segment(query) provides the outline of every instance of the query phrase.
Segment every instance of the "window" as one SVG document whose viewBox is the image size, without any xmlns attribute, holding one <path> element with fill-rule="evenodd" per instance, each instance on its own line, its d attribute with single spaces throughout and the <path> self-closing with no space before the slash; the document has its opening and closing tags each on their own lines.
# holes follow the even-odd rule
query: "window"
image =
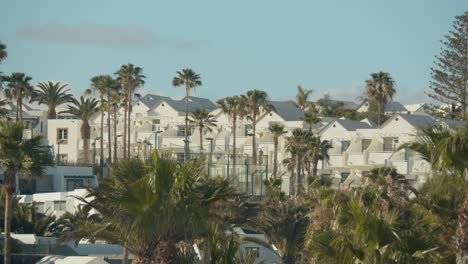
<svg viewBox="0 0 468 264">
<path fill-rule="evenodd" d="M 178 126 L 177 136 L 181 137 L 185 137 L 185 126 Z M 191 129 L 189 126 L 187 129 L 188 136 L 191 136 Z"/>
<path fill-rule="evenodd" d="M 65 211 L 66 209 L 66 201 L 64 200 L 60 200 L 58 201 L 54 201 L 54 210 L 59 211 Z"/>
<path fill-rule="evenodd" d="M 156 119 L 152 120 L 152 131 L 154 132 L 159 130 L 160 119 Z"/>
<path fill-rule="evenodd" d="M 398 143 L 398 138 L 396 137 L 384 137 L 383 140 L 383 151 L 386 152 L 391 152 L 395 151 Z"/>
<path fill-rule="evenodd" d="M 341 182 L 343 182 L 349 177 L 350 173 L 344 172 L 342 173 L 341 174 Z"/>
<path fill-rule="evenodd" d="M 68 128 L 57 128 L 57 144 L 67 144 L 68 142 Z"/>
<path fill-rule="evenodd" d="M 260 257 L 260 251 L 259 247 L 246 247 L 246 250 L 247 256 L 255 256 L 256 258 Z"/>
<path fill-rule="evenodd" d="M 43 133 L 43 123 L 41 120 L 40 125 L 40 132 Z"/>
<path fill-rule="evenodd" d="M 84 183 L 83 179 L 67 179 L 66 187 L 67 191 L 72 191 L 76 189 L 82 188 Z"/>
<path fill-rule="evenodd" d="M 364 150 L 365 150 L 369 147 L 371 143 L 371 139 L 362 139 L 362 152 L 364 152 Z"/>
<path fill-rule="evenodd" d="M 341 152 L 343 152 L 347 150 L 350 145 L 351 142 L 346 140 L 345 141 L 341 141 Z"/>
<path fill-rule="evenodd" d="M 177 156 L 177 161 L 182 162 L 185 160 L 185 154 L 183 153 L 178 153 Z"/>
</svg>

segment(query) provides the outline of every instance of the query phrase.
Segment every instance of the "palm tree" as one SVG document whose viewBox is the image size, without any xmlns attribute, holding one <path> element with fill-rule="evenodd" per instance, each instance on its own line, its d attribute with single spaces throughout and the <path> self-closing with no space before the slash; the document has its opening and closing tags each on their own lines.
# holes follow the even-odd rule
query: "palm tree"
<svg viewBox="0 0 468 264">
<path fill-rule="evenodd" d="M 181 71 L 177 71 L 177 75 L 172 79 L 172 85 L 176 87 L 185 86 L 185 90 L 186 94 L 185 99 L 186 106 L 185 111 L 185 147 L 184 158 L 187 159 L 188 157 L 188 113 L 190 90 L 203 85 L 199 74 L 195 73 L 192 69 L 186 68 Z"/>
<path fill-rule="evenodd" d="M 203 139 L 205 131 L 205 130 L 211 132 L 217 125 L 213 115 L 207 110 L 205 109 L 196 109 L 191 115 L 191 119 L 189 119 L 189 122 L 193 125 L 197 126 L 199 130 L 200 136 L 200 154 L 203 154 Z"/>
<path fill-rule="evenodd" d="M 308 103 L 309 98 L 313 91 L 311 90 L 304 89 L 299 85 L 298 84 L 297 90 L 298 90 L 295 101 L 291 100 L 289 101 L 293 104 L 298 108 L 302 110 L 306 110 L 309 106 L 309 101 Z"/>
<path fill-rule="evenodd" d="M 310 132 L 312 132 L 312 125 L 320 121 L 319 115 L 320 115 L 319 111 L 314 103 L 309 103 L 304 114 L 304 121 L 308 126 L 309 133 Z"/>
<path fill-rule="evenodd" d="M 304 181 L 303 180 L 303 176 L 302 174 L 304 158 L 306 154 L 309 150 L 309 143 L 313 135 L 309 131 L 305 131 L 302 129 L 297 128 L 292 131 L 291 136 L 286 137 L 286 151 L 288 151 L 295 160 L 289 160 L 289 163 L 294 163 L 296 166 L 296 179 L 295 177 L 297 188 L 296 192 L 300 192 L 300 190 L 303 186 Z"/>
<path fill-rule="evenodd" d="M 74 100 L 72 105 L 68 105 L 68 109 L 63 113 L 68 113 L 73 115 L 81 119 L 82 123 L 80 128 L 81 136 L 83 143 L 83 160 L 85 164 L 89 163 L 89 159 L 90 139 L 91 131 L 90 127 L 89 120 L 94 114 L 98 112 L 98 101 L 93 98 L 85 98 L 81 95 L 80 101 Z"/>
<path fill-rule="evenodd" d="M 22 120 L 22 110 L 23 100 L 24 100 L 30 97 L 33 91 L 33 88 L 29 82 L 33 79 L 32 78 L 23 73 L 16 72 L 11 74 L 10 76 L 6 76 L 5 79 L 8 83 L 7 87 L 4 91 L 5 95 L 8 100 L 16 102 L 16 120 L 17 122 Z"/>
<path fill-rule="evenodd" d="M 233 191 L 230 187 L 228 179 L 208 179 L 201 176 L 203 172 L 203 166 L 200 161 L 194 160 L 180 164 L 169 155 L 159 156 L 155 150 L 150 164 L 144 164 L 138 160 L 122 160 L 114 164 L 113 175 L 109 180 L 104 182 L 97 188 L 88 188 L 89 196 L 80 200 L 99 212 L 103 220 L 103 232 L 109 234 L 132 253 L 135 257 L 133 263 L 152 263 L 155 259 L 160 263 L 171 263 L 176 253 L 176 243 L 201 235 L 204 231 L 204 220 L 208 219 L 215 219 L 211 216 L 218 213 L 212 206 L 231 197 Z M 99 231 L 96 236 L 100 235 Z"/>
<path fill-rule="evenodd" d="M 1 166 L 4 170 L 4 178 L 3 183 L 5 190 L 5 210 L 4 241 L 4 263 L 10 264 L 10 237 L 12 213 L 12 205 L 13 195 L 16 189 L 16 178 L 20 172 L 28 178 L 42 175 L 45 166 L 53 165 L 53 159 L 50 151 L 50 147 L 42 145 L 42 137 L 38 136 L 27 139 L 23 139 L 24 124 L 21 122 L 14 123 L 9 121 L 0 121 L 0 162 Z"/>
<path fill-rule="evenodd" d="M 394 81 L 389 73 L 383 72 L 379 72 L 375 73 L 370 73 L 371 79 L 366 80 L 366 95 L 371 103 L 376 103 L 378 107 L 378 115 L 377 124 L 380 125 L 380 118 L 385 108 L 387 102 L 392 99 L 396 92 L 394 88 Z"/>
<path fill-rule="evenodd" d="M 7 49 L 6 45 L 1 42 L 0 43 L 0 63 L 7 58 L 7 54 L 6 47 Z"/>
<path fill-rule="evenodd" d="M 328 150 L 332 147 L 328 140 L 321 140 L 320 136 L 318 136 L 312 135 L 308 143 L 309 147 L 309 151 L 306 155 L 310 158 L 312 167 L 312 177 L 316 177 L 317 176 L 318 166 L 318 161 L 321 160 L 325 162 L 329 160 Z"/>
<path fill-rule="evenodd" d="M 223 99 L 218 100 L 217 103 L 218 108 L 220 108 L 222 112 L 226 114 L 232 123 L 231 128 L 231 132 L 233 140 L 233 150 L 232 154 L 233 166 L 233 175 L 236 179 L 237 152 L 236 147 L 236 139 L 237 121 L 243 119 L 247 115 L 246 102 L 245 98 L 240 96 L 231 96 Z"/>
<path fill-rule="evenodd" d="M 276 180 L 278 169 L 278 151 L 279 139 L 283 134 L 287 133 L 284 129 L 284 125 L 276 123 L 272 123 L 271 125 L 270 123 L 269 130 L 272 135 L 273 135 L 274 147 L 274 159 L 273 176 Z"/>
<path fill-rule="evenodd" d="M 118 135 L 117 131 L 118 115 L 118 110 L 121 105 L 121 103 L 123 96 L 120 89 L 119 85 L 117 85 L 112 89 L 111 88 L 110 93 L 108 97 L 108 105 L 109 107 L 110 105 L 112 114 L 113 122 L 114 147 L 114 161 L 118 161 Z"/>
<path fill-rule="evenodd" d="M 134 93 L 139 87 L 143 86 L 145 82 L 144 80 L 146 77 L 142 74 L 143 70 L 141 67 L 136 67 L 132 64 L 128 64 L 126 65 L 122 65 L 120 69 L 115 73 L 117 76 L 117 81 L 120 83 L 124 98 L 124 130 L 123 137 L 124 158 L 130 157 L 130 138 L 131 140 L 130 129 L 131 125 L 130 118 L 132 107 L 132 97 Z"/>
<path fill-rule="evenodd" d="M 107 109 L 107 114 L 108 126 L 110 121 L 109 112 L 109 106 L 106 107 L 107 103 L 104 98 L 106 96 L 109 94 L 109 89 L 111 89 L 114 84 L 113 78 L 109 75 L 99 75 L 91 78 L 91 86 L 92 90 L 93 90 L 99 94 L 99 108 L 101 113 L 100 128 L 100 166 L 103 166 L 104 162 L 104 148 L 103 144 L 104 138 L 104 132 L 103 128 L 104 124 L 104 114 Z M 108 143 L 109 159 L 111 159 L 111 144 L 110 137 L 111 137 L 110 133 L 108 135 Z M 108 133 L 110 131 L 110 127 L 108 127 Z"/>
<path fill-rule="evenodd" d="M 263 212 L 263 216 L 257 218 L 254 224 L 258 230 L 265 234 L 273 245 L 277 247 L 281 256 L 281 263 L 286 264 L 291 264 L 298 263 L 299 257 L 302 253 L 304 248 L 304 241 L 309 221 L 307 217 L 307 207 L 300 201 L 284 200 L 279 202 L 277 206 L 267 206 Z"/>
<path fill-rule="evenodd" d="M 272 107 L 274 106 L 268 103 L 268 96 L 266 92 L 258 90 L 251 90 L 247 91 L 246 95 L 247 109 L 250 114 L 250 118 L 252 121 L 253 136 L 252 137 L 252 161 L 254 166 L 257 165 L 257 157 L 256 134 L 256 127 L 257 119 L 262 112 L 268 112 L 276 110 Z"/>
<path fill-rule="evenodd" d="M 38 104 L 44 104 L 48 106 L 48 119 L 57 119 L 56 107 L 62 104 L 70 102 L 73 100 L 73 96 L 69 93 L 70 89 L 65 88 L 69 85 L 58 82 L 53 82 L 49 81 L 47 82 L 39 82 L 37 86 L 38 89 L 34 90 L 32 94 L 31 102 L 38 102 Z"/>
</svg>

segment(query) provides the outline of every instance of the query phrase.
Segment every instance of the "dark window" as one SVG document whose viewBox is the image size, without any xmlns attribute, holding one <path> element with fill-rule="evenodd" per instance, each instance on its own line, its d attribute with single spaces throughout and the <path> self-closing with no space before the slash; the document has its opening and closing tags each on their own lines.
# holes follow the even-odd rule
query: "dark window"
<svg viewBox="0 0 468 264">
<path fill-rule="evenodd" d="M 67 179 L 67 183 L 66 187 L 67 191 L 74 191 L 76 189 L 82 188 L 84 183 L 83 179 Z"/>
<path fill-rule="evenodd" d="M 57 142 L 58 144 L 60 140 L 61 141 L 60 144 L 67 144 L 68 142 L 68 128 L 58 128 L 57 131 Z"/>
<path fill-rule="evenodd" d="M 341 172 L 341 182 L 343 182 L 349 177 L 350 173 L 343 172 L 342 174 Z"/>
<path fill-rule="evenodd" d="M 341 141 L 341 152 L 343 152 L 347 150 L 350 145 L 351 142 L 349 141 Z"/>
</svg>

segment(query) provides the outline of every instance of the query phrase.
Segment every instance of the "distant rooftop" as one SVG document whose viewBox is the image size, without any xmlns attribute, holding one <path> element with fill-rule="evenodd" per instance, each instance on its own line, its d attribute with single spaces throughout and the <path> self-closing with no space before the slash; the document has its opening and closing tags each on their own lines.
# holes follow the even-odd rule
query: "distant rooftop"
<svg viewBox="0 0 468 264">
<path fill-rule="evenodd" d="M 300 109 L 295 106 L 295 105 L 288 101 L 270 101 L 269 103 L 275 107 L 275 112 L 279 115 L 286 121 L 302 121 L 304 118 L 304 112 Z"/>
</svg>

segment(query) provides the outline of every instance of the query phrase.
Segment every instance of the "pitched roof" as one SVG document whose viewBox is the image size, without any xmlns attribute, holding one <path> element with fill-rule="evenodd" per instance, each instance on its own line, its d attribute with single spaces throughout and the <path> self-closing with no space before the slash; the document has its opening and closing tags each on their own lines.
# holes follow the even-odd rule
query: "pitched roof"
<svg viewBox="0 0 468 264">
<path fill-rule="evenodd" d="M 372 128 L 372 127 L 369 123 L 352 120 L 344 119 L 337 119 L 336 122 L 343 126 L 346 130 L 350 131 L 354 131 L 357 129 L 361 129 Z"/>
<path fill-rule="evenodd" d="M 157 104 L 160 100 L 164 98 L 168 98 L 168 97 L 152 94 L 146 94 L 144 97 L 140 98 L 140 102 L 141 102 L 147 106 L 149 108 L 150 108 Z"/>
<path fill-rule="evenodd" d="M 338 108 L 341 110 L 353 110 L 357 109 L 359 105 L 356 103 L 351 101 L 333 100 L 329 100 L 332 102 L 336 103 L 340 103 L 344 104 L 340 107 Z"/>
<path fill-rule="evenodd" d="M 216 106 L 211 100 L 204 98 L 190 96 L 189 98 L 188 111 L 191 112 L 198 109 L 206 109 L 210 111 L 216 109 Z M 184 112 L 186 107 L 185 100 L 185 96 L 183 99 L 179 100 L 175 100 L 169 97 L 160 97 L 162 98 L 149 109 L 151 110 L 164 101 L 177 111 L 182 112 Z"/>
<path fill-rule="evenodd" d="M 436 124 L 436 122 L 432 117 L 423 115 L 419 115 L 401 114 L 397 114 L 400 116 L 407 121 L 407 122 L 416 127 L 428 127 Z"/>
<path fill-rule="evenodd" d="M 302 121 L 304 118 L 304 112 L 300 109 L 295 106 L 295 105 L 288 101 L 270 101 L 269 104 L 273 105 L 275 108 L 275 112 L 279 115 L 286 121 Z"/>
<path fill-rule="evenodd" d="M 444 119 L 439 119 L 437 123 L 440 124 L 445 124 L 451 127 L 463 126 L 467 124 L 467 122 L 460 120 Z"/>
<path fill-rule="evenodd" d="M 389 101 L 391 102 L 387 102 L 387 104 L 385 106 L 385 112 L 406 112 L 408 111 L 401 103 L 393 101 Z"/>
<path fill-rule="evenodd" d="M 417 103 L 419 104 L 414 104 L 404 105 L 404 106 L 408 111 L 413 112 L 417 111 L 419 109 L 425 105 L 427 104 L 423 103 Z"/>
</svg>

